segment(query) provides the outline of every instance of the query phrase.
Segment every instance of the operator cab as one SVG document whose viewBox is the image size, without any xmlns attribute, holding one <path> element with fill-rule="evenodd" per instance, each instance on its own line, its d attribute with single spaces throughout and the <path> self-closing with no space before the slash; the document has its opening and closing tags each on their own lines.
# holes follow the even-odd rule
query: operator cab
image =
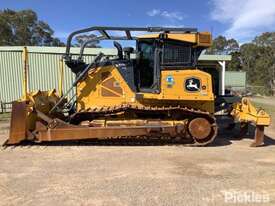
<svg viewBox="0 0 275 206">
<path fill-rule="evenodd" d="M 137 40 L 137 50 L 135 70 L 136 76 L 136 84 L 140 92 L 160 93 L 160 76 L 161 70 L 170 70 L 191 69 L 196 67 L 199 55 L 204 48 L 200 47 L 195 47 L 192 43 L 169 39 L 160 37 L 160 38 L 142 38 Z"/>
<path fill-rule="evenodd" d="M 114 65 L 119 71 L 132 90 L 136 92 L 153 93 L 160 93 L 161 70 L 176 70 L 196 68 L 197 64 L 198 58 L 203 49 L 208 48 L 211 44 L 211 34 L 207 32 L 198 32 L 197 29 L 191 28 L 176 28 L 154 27 L 91 27 L 76 31 L 70 34 L 67 40 L 66 51 L 64 57 L 66 64 L 76 75 L 78 81 L 83 77 L 90 68 L 95 68 L 99 66 L 103 66 Z M 116 59 L 110 59 L 101 53 L 96 57 L 94 61 L 89 64 L 83 60 L 84 48 L 90 43 L 94 41 L 100 41 L 103 40 L 115 40 L 114 45 L 118 51 Z M 93 31 L 97 31 L 101 34 L 85 41 L 81 47 L 78 59 L 73 59 L 70 50 L 73 37 L 82 33 L 92 32 Z M 136 40 L 136 59 L 130 59 L 130 55 L 134 52 L 134 49 L 130 47 L 123 48 L 116 40 Z M 139 37 L 132 36 L 133 31 L 142 31 L 150 33 Z M 120 31 L 126 34 L 123 36 L 112 36 L 110 31 Z"/>
</svg>

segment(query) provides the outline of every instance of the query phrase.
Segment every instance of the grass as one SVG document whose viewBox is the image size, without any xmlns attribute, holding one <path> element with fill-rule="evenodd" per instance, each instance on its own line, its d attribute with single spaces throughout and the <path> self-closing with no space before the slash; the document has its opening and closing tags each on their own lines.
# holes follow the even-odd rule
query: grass
<svg viewBox="0 0 275 206">
<path fill-rule="evenodd" d="M 258 107 L 256 108 L 261 108 L 263 109 L 274 118 L 275 118 L 275 107 L 271 105 L 257 102 L 253 102 L 252 100 L 254 106 Z"/>
<path fill-rule="evenodd" d="M 275 129 L 275 123 L 274 125 L 275 115 L 275 106 L 265 103 L 255 102 L 254 103 L 252 98 L 252 102 L 255 107 L 264 109 L 266 113 L 267 112 L 271 117 L 271 127 Z"/>
</svg>

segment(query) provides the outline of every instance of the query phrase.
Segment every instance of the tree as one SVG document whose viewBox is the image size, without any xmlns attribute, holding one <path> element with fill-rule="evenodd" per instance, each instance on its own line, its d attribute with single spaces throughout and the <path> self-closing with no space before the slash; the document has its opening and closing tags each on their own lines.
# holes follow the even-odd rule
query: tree
<svg viewBox="0 0 275 206">
<path fill-rule="evenodd" d="M 262 86 L 264 87 L 267 93 L 270 93 L 272 88 L 272 66 L 274 62 L 273 58 L 274 52 L 270 47 L 263 46 L 259 46 L 253 43 L 246 43 L 248 44 L 243 44 L 240 49 L 242 69 L 247 72 L 247 79 L 249 83 L 249 84 L 253 85 Z"/>
<path fill-rule="evenodd" d="M 256 36 L 254 40 L 253 39 L 253 43 L 257 45 L 258 46 L 266 47 L 272 50 L 273 54 L 271 57 L 272 62 L 271 63 L 270 68 L 271 66 L 269 76 L 271 76 L 270 84 L 273 91 L 273 95 L 275 95 L 275 32 L 265 32 L 260 35 L 261 36 Z"/>
<path fill-rule="evenodd" d="M 239 51 L 235 51 L 237 52 L 232 52 L 231 55 L 231 61 L 227 63 L 227 69 L 230 71 L 241 71 L 242 69 L 241 54 Z"/>
<path fill-rule="evenodd" d="M 30 10 L 12 11 L 14 10 L 6 9 L 4 10 L 0 10 L 0 34 L 1 32 L 0 41 L 0 45 L 23 46 L 21 45 L 38 46 L 65 46 L 58 38 L 53 37 L 54 32 L 47 23 L 38 19 L 37 15 L 34 11 Z"/>
<path fill-rule="evenodd" d="M 213 40 L 212 45 L 209 49 L 207 49 L 206 53 L 209 54 L 229 54 L 233 52 L 235 52 L 239 50 L 239 46 L 238 42 L 234 39 L 227 39 L 223 36 L 219 36 Z"/>
<path fill-rule="evenodd" d="M 272 47 L 270 48 L 275 49 L 275 32 L 265 32 L 260 35 L 261 36 L 256 36 L 252 42 L 258 46 Z"/>
<path fill-rule="evenodd" d="M 93 34 L 88 34 L 90 35 L 78 35 L 76 38 L 77 43 L 76 46 L 80 46 L 85 42 L 89 40 L 91 40 L 97 36 Z M 100 45 L 97 44 L 99 44 L 99 40 L 95 40 L 91 42 L 87 45 L 87 47 L 94 48 L 100 48 Z"/>
<path fill-rule="evenodd" d="M 226 54 L 229 54 L 239 51 L 239 43 L 234 39 L 228 39 L 226 44 L 225 51 Z"/>
<path fill-rule="evenodd" d="M 266 32 L 256 37 L 251 43 L 243 44 L 240 48 L 238 42 L 234 39 L 227 39 L 223 36 L 219 36 L 213 40 L 213 45 L 205 52 L 208 54 L 229 54 L 232 56 L 232 60 L 227 64 L 227 69 L 234 71 L 246 71 L 247 75 L 247 80 L 250 85 L 255 86 L 261 86 L 264 90 L 266 94 L 270 94 L 273 88 L 275 92 L 275 32 Z"/>
<path fill-rule="evenodd" d="M 211 47 L 208 49 L 207 49 L 206 53 L 209 54 L 217 54 L 223 52 L 226 45 L 226 38 L 223 36 L 219 36 L 213 40 L 212 43 Z"/>
</svg>

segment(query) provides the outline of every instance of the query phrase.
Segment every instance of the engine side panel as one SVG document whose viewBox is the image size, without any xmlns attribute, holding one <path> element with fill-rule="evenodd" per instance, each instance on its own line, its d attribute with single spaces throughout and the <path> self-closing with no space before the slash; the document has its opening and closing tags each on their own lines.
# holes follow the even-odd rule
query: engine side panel
<svg viewBox="0 0 275 206">
<path fill-rule="evenodd" d="M 208 73 L 198 70 L 165 70 L 161 72 L 161 91 L 159 94 L 149 93 L 137 93 L 128 85 L 120 71 L 114 66 L 107 66 L 103 67 L 99 67 L 94 71 L 89 72 L 86 78 L 79 82 L 77 86 L 77 111 L 86 110 L 94 108 L 113 106 L 124 104 L 128 104 L 140 106 L 144 105 L 147 106 L 175 106 L 179 105 L 202 110 L 212 113 L 214 112 L 214 96 L 212 90 L 212 82 L 211 77 Z"/>
<path fill-rule="evenodd" d="M 94 71 L 89 72 L 86 78 L 79 82 L 77 86 L 77 111 L 84 110 L 91 108 L 98 107 L 119 105 L 124 104 L 128 102 L 132 102 L 135 97 L 135 94 L 124 79 L 121 74 L 115 66 L 110 65 L 110 66 L 99 67 Z"/>
<path fill-rule="evenodd" d="M 161 71 L 161 93 L 157 94 L 147 93 L 142 93 L 142 98 L 147 102 L 153 99 L 156 99 L 164 103 L 168 102 L 173 105 L 184 105 L 188 107 L 202 110 L 207 111 L 214 114 L 214 95 L 212 89 L 212 80 L 211 75 L 207 73 L 200 70 L 196 70 L 192 69 L 193 70 L 165 70 Z"/>
</svg>

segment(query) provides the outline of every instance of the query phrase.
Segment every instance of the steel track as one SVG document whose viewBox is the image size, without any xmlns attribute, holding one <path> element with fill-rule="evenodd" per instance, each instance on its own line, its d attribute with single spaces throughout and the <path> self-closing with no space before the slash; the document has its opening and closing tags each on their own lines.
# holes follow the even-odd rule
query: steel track
<svg viewBox="0 0 275 206">
<path fill-rule="evenodd" d="M 203 140 L 197 140 L 189 134 L 193 140 L 191 144 L 184 144 L 190 146 L 203 146 L 208 144 L 213 141 L 217 134 L 217 127 L 216 120 L 213 114 L 203 111 L 192 108 L 177 106 L 162 107 L 154 106 L 155 107 L 149 106 L 139 106 L 128 104 L 124 104 L 119 106 L 105 107 L 90 108 L 86 110 L 82 110 L 70 116 L 69 122 L 73 124 L 78 124 L 82 121 L 88 120 L 92 121 L 93 120 L 105 118 L 112 118 L 114 119 L 122 114 L 128 113 L 135 114 L 139 116 L 148 116 L 150 117 L 158 115 L 159 116 L 166 116 L 167 119 L 174 120 L 175 116 L 179 115 L 178 118 L 192 120 L 193 118 L 200 117 L 207 119 L 210 122 L 212 131 L 209 136 Z M 121 139 L 132 139 L 136 136 L 131 136 L 127 137 L 123 136 Z M 135 137 L 138 139 L 148 139 L 153 138 L 149 136 L 147 137 Z M 112 137 L 108 137 L 108 139 L 112 139 Z"/>
</svg>

